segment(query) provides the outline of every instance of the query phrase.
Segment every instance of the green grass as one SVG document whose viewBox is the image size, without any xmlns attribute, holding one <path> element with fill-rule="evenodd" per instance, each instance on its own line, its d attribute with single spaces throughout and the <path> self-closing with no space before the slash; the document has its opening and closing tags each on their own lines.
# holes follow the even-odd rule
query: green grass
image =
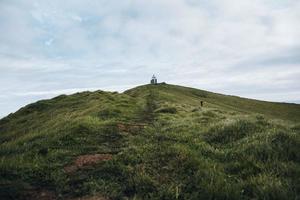
<svg viewBox="0 0 300 200">
<path fill-rule="evenodd" d="M 25 192 L 34 189 L 45 189 L 54 192 L 59 199 L 97 195 L 105 196 L 110 199 L 258 199 L 300 199 L 300 105 L 259 101 L 223 95 L 195 89 L 165 84 L 140 86 L 120 94 L 100 91 L 78 93 L 69 96 L 63 95 L 31 104 L 0 120 L 0 199 L 23 199 Z M 112 154 L 114 159 L 81 169 L 72 174 L 66 173 L 63 169 L 80 155 L 93 154 L 99 153 Z M 144 129 L 130 130 L 127 134 L 118 128 L 119 123 L 126 124 L 147 124 Z M 202 108 L 200 101 L 205 102 Z"/>
</svg>

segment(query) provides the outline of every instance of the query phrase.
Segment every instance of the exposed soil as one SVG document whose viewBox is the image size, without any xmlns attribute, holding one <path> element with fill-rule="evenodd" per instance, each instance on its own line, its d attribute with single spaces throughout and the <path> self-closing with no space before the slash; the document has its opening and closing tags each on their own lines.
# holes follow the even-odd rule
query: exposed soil
<svg viewBox="0 0 300 200">
<path fill-rule="evenodd" d="M 100 196 L 92 196 L 88 197 L 83 197 L 72 199 L 69 200 L 109 200 L 107 198 Z"/>
<path fill-rule="evenodd" d="M 34 190 L 35 189 L 25 192 L 24 197 L 24 199 L 29 200 L 55 200 L 57 199 L 55 193 L 51 191 L 49 191 L 45 189 L 36 189 Z"/>
<path fill-rule="evenodd" d="M 133 133 L 137 133 L 143 130 L 146 126 L 146 124 L 142 124 L 138 123 L 134 124 L 120 123 L 118 123 L 117 126 L 120 132 Z"/>
<path fill-rule="evenodd" d="M 71 165 L 64 167 L 65 172 L 68 173 L 72 173 L 86 166 L 89 166 L 94 165 L 100 162 L 107 161 L 112 159 L 112 155 L 110 154 L 95 154 L 91 155 L 83 155 L 78 157 Z"/>
</svg>

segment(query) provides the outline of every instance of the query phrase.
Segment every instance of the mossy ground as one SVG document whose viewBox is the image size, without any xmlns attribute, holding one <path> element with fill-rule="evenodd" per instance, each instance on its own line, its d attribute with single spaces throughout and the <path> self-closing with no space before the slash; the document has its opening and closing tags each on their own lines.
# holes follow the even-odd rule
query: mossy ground
<svg viewBox="0 0 300 200">
<path fill-rule="evenodd" d="M 109 199 L 270 199 L 300 199 L 300 106 L 295 104 L 283 104 L 258 101 L 222 95 L 194 89 L 164 84 L 137 87 L 122 94 L 101 91 L 77 93 L 69 96 L 63 95 L 50 100 L 44 100 L 27 106 L 0 121 L 0 199 L 24 199 L 26 190 L 43 189 L 54 192 L 57 199 L 66 199 L 85 196 L 100 195 Z M 79 155 L 110 154 L 113 159 L 79 169 L 73 173 L 66 173 L 63 168 L 71 164 Z M 128 125 L 125 132 L 119 129 L 119 123 Z M 200 101 L 204 101 L 204 106 L 200 107 Z M 141 123 L 141 129 L 134 128 Z"/>
</svg>

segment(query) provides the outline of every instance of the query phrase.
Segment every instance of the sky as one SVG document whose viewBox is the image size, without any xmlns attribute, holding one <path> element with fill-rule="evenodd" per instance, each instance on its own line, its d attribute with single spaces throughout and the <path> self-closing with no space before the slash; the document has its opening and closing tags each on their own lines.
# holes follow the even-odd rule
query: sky
<svg viewBox="0 0 300 200">
<path fill-rule="evenodd" d="M 150 0 L 50 0 L 0 0 L 0 118 L 28 104 L 41 99 L 51 98 L 60 94 L 68 94 L 88 90 L 96 90 L 123 91 L 135 86 L 149 83 L 152 74 L 156 74 L 159 81 L 202 89 L 220 93 L 271 101 L 300 103 L 300 0 Z"/>
</svg>

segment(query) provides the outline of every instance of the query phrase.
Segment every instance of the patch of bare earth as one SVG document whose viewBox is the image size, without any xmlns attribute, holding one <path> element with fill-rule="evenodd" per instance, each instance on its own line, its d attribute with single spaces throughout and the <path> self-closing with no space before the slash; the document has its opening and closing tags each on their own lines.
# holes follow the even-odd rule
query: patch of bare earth
<svg viewBox="0 0 300 200">
<path fill-rule="evenodd" d="M 29 200 L 55 200 L 57 199 L 55 194 L 54 192 L 43 189 L 32 189 L 32 190 L 25 192 L 24 197 L 24 199 Z"/>
<path fill-rule="evenodd" d="M 117 126 L 118 130 L 122 133 L 126 133 L 137 134 L 143 130 L 147 125 L 146 124 L 138 123 L 134 124 L 124 123 L 118 123 Z"/>
<path fill-rule="evenodd" d="M 88 197 L 83 197 L 72 199 L 69 200 L 110 200 L 106 198 L 101 196 L 90 196 Z"/>
<path fill-rule="evenodd" d="M 64 167 L 65 172 L 68 173 L 72 173 L 78 170 L 79 169 L 86 167 L 84 166 L 89 166 L 94 165 L 100 162 L 107 161 L 112 159 L 112 155 L 110 154 L 94 154 L 92 155 L 83 155 L 78 157 L 71 165 Z"/>
</svg>

